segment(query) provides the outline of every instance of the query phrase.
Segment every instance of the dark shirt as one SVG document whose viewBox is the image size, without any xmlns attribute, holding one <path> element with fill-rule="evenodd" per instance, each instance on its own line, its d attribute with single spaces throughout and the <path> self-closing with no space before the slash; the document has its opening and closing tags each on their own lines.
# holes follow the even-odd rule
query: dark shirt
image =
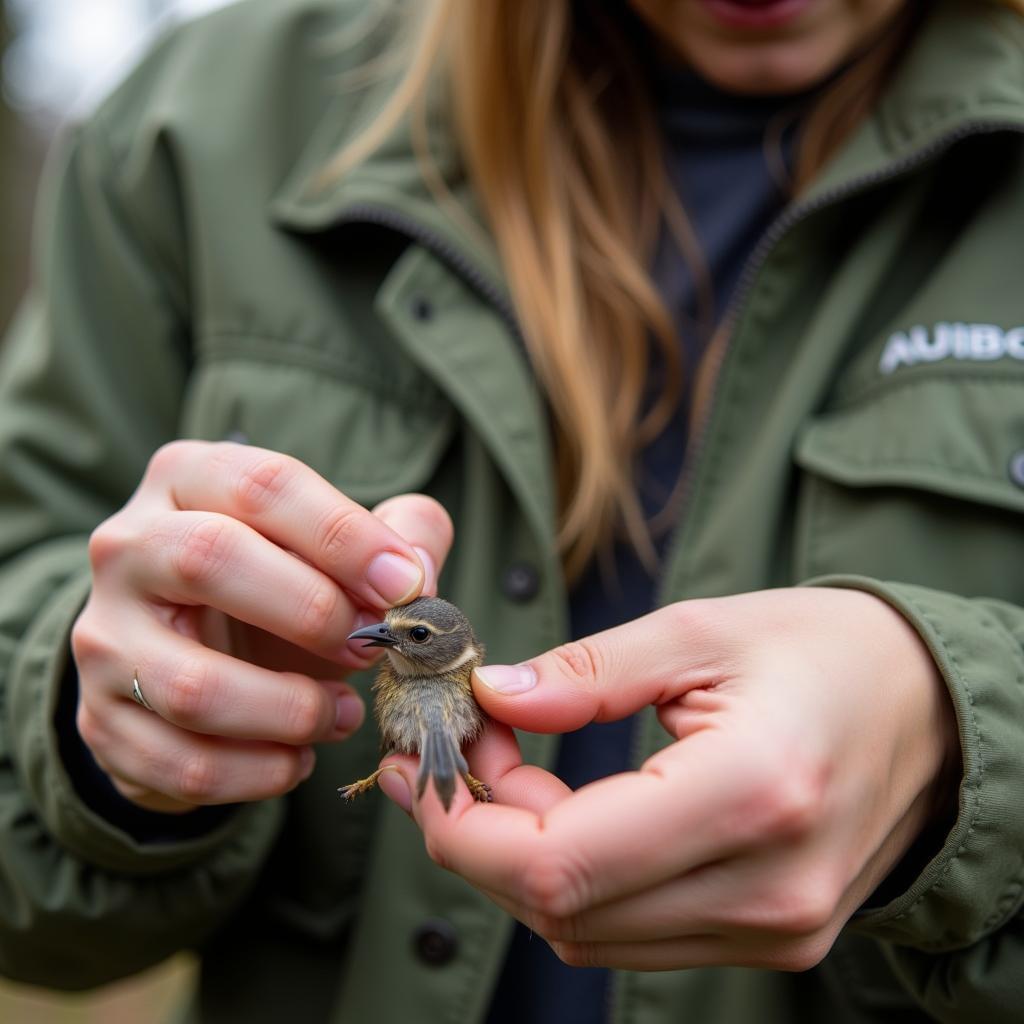
<svg viewBox="0 0 1024 1024">
<path fill-rule="evenodd" d="M 786 132 L 773 144 L 774 129 L 807 97 L 739 97 L 721 92 L 684 67 L 666 64 L 655 70 L 654 90 L 669 178 L 695 231 L 711 277 L 713 292 L 712 320 L 721 321 L 753 249 L 786 201 L 785 182 L 778 180 L 792 150 L 792 131 Z M 610 971 L 596 968 L 570 968 L 560 962 L 543 939 L 517 924 L 503 973 L 493 996 L 488 1024 L 594 1024 L 611 1019 Z M 583 575 L 570 594 L 571 632 L 576 639 L 645 615 L 656 607 L 658 579 L 650 574 L 631 547 L 619 543 L 614 550 L 614 572 L 608 574 L 595 565 Z M 663 232 L 651 273 L 674 320 L 688 385 L 708 339 L 701 329 L 697 279 L 668 231 Z M 572 788 L 631 768 L 633 718 L 615 722 L 589 725 L 562 738 L 555 772 Z M 645 513 L 651 518 L 661 512 L 683 469 L 687 444 L 690 389 L 666 429 L 643 451 L 634 475 Z M 670 535 L 655 536 L 660 560 L 666 557 Z M 658 368 L 655 358 L 651 373 L 651 392 L 656 393 Z"/>
</svg>

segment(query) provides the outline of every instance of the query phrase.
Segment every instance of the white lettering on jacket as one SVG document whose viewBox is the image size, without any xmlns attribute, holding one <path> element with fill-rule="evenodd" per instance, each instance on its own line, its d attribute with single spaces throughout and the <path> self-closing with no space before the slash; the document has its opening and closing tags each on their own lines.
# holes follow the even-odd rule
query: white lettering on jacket
<svg viewBox="0 0 1024 1024">
<path fill-rule="evenodd" d="M 989 361 L 1006 357 L 1024 361 L 1024 325 L 1007 330 L 988 324 L 938 323 L 929 331 L 925 326 L 915 326 L 906 331 L 895 332 L 889 337 L 879 363 L 880 373 L 890 374 L 900 367 L 950 359 L 974 361 Z"/>
</svg>

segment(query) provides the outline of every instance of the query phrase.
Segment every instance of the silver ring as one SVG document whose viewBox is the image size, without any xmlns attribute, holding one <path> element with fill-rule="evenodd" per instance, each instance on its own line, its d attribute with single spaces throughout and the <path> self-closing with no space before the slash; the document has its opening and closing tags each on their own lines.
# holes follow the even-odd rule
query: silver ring
<svg viewBox="0 0 1024 1024">
<path fill-rule="evenodd" d="M 142 707 L 150 711 L 156 711 L 146 698 L 142 690 L 136 673 L 133 677 L 132 694 L 132 698 Z"/>
</svg>

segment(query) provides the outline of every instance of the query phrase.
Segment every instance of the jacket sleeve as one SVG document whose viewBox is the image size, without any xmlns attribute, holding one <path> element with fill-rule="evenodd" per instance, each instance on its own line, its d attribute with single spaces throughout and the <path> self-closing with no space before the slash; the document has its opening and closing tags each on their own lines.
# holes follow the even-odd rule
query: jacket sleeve
<svg viewBox="0 0 1024 1024">
<path fill-rule="evenodd" d="M 830 577 L 814 583 L 862 588 L 886 600 L 912 623 L 929 648 L 948 686 L 958 722 L 963 768 L 956 821 L 940 850 L 905 891 L 883 906 L 857 914 L 847 928 L 858 935 L 875 940 L 902 985 L 934 1019 L 951 1024 L 1019 1022 L 1024 1004 L 1024 671 L 1024 609 L 999 600 L 969 599 L 904 583 L 882 583 L 858 577 Z"/>
<path fill-rule="evenodd" d="M 98 117 L 69 137 L 49 166 L 37 225 L 35 286 L 0 351 L 0 975 L 63 989 L 93 986 L 157 962 L 178 949 L 195 946 L 235 908 L 251 886 L 281 823 L 280 802 L 248 805 L 209 833 L 187 841 L 141 844 L 103 820 L 80 800 L 59 756 L 54 717 L 61 681 L 70 669 L 69 630 L 89 590 L 87 542 L 90 531 L 127 501 L 155 448 L 175 436 L 188 373 L 188 284 L 181 252 L 181 215 L 170 170 L 153 156 L 146 166 L 111 151 Z"/>
</svg>

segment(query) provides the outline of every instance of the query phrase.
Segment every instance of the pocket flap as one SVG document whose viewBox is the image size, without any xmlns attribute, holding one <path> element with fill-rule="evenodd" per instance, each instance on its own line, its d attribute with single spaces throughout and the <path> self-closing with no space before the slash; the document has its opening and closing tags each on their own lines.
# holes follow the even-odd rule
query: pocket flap
<svg viewBox="0 0 1024 1024">
<path fill-rule="evenodd" d="M 910 487 L 1024 512 L 1024 380 L 992 376 L 967 379 L 960 375 L 956 379 L 931 377 L 901 383 L 852 406 L 829 412 L 809 422 L 798 435 L 794 454 L 797 465 L 849 487 Z"/>
<path fill-rule="evenodd" d="M 419 490 L 427 483 L 453 438 L 456 426 L 455 412 L 426 381 L 416 394 L 392 395 L 352 375 L 346 378 L 303 365 L 262 362 L 249 357 L 208 359 L 197 368 L 190 387 L 183 428 L 186 435 L 216 439 L 240 435 L 252 444 L 290 454 L 317 470 L 347 496 L 368 507 L 397 493 Z"/>
</svg>

